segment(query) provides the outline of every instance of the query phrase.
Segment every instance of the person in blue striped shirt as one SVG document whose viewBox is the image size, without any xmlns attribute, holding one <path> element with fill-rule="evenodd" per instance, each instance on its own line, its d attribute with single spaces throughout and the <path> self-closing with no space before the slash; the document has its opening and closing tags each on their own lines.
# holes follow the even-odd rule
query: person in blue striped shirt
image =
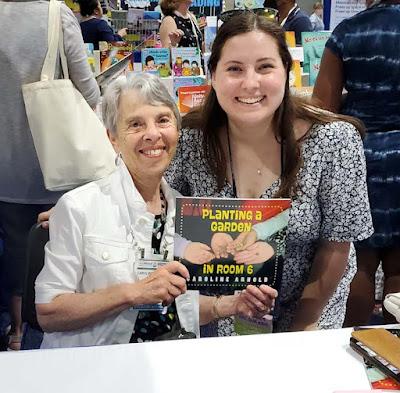
<svg viewBox="0 0 400 393">
<path fill-rule="evenodd" d="M 367 9 L 342 22 L 336 27 L 326 45 L 314 91 L 314 95 L 327 109 L 356 117 L 363 121 L 367 130 L 364 146 L 367 163 L 368 190 L 375 232 L 373 236 L 357 244 L 358 273 L 352 283 L 345 324 L 349 326 L 366 324 L 374 306 L 375 288 L 375 272 L 381 261 L 385 275 L 384 294 L 400 291 L 400 0 L 368 1 Z M 385 322 L 395 322 L 394 318 L 384 311 Z M 347 95 L 342 99 L 343 88 L 347 89 Z"/>
</svg>

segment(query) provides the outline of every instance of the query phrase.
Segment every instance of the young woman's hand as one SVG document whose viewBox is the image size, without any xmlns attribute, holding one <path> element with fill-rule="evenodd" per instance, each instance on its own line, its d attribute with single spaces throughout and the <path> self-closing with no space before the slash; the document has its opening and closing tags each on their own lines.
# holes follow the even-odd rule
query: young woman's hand
<svg viewBox="0 0 400 393">
<path fill-rule="evenodd" d="M 276 290 L 266 285 L 262 285 L 258 287 L 252 285 L 248 285 L 237 297 L 236 304 L 236 310 L 235 314 L 251 318 L 260 318 L 265 315 L 271 312 L 271 310 L 274 306 L 275 300 L 278 294 Z"/>
</svg>

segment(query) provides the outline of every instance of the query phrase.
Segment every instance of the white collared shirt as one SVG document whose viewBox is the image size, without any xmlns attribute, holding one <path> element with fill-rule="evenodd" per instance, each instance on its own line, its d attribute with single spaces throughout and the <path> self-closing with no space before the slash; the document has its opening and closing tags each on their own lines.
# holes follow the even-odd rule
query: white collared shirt
<svg viewBox="0 0 400 393">
<path fill-rule="evenodd" d="M 137 262 L 142 248 L 146 258 L 150 255 L 154 215 L 148 212 L 146 204 L 136 188 L 123 161 L 112 174 L 101 180 L 90 183 L 64 194 L 57 204 L 50 220 L 50 240 L 46 246 L 45 266 L 37 278 L 35 288 L 37 304 L 50 303 L 56 296 L 66 293 L 90 293 L 116 284 L 137 281 Z M 93 326 L 78 330 L 65 332 L 45 333 L 41 348 L 86 346 L 128 343 L 139 311 L 130 308 Z M 199 338 L 199 308 L 197 291 L 189 291 L 175 300 L 181 325 L 188 331 L 194 332 Z M 168 204 L 168 210 L 164 232 L 161 242 L 161 251 L 168 251 L 168 261 L 173 259 L 173 245 L 175 210 L 175 193 L 163 179 L 162 189 Z"/>
</svg>

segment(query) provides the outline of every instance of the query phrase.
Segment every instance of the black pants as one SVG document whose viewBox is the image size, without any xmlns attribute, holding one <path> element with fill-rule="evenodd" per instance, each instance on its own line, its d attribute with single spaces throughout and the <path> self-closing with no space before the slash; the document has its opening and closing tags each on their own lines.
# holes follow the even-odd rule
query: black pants
<svg viewBox="0 0 400 393">
<path fill-rule="evenodd" d="M 33 204 L 23 204 L 0 202 L 0 225 L 2 232 L 1 236 L 3 240 L 3 254 L 0 258 L 0 291 L 1 303 L 5 304 L 9 303 L 8 299 L 12 296 L 21 296 L 23 287 L 26 265 L 27 240 L 30 228 L 37 220 L 38 213 L 49 210 L 54 205 L 44 204 L 37 205 Z"/>
</svg>

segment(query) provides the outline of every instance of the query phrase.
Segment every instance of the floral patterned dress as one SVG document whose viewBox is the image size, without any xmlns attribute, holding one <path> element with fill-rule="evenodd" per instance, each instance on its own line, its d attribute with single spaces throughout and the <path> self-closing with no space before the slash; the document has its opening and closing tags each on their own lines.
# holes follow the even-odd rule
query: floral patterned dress
<svg viewBox="0 0 400 393">
<path fill-rule="evenodd" d="M 286 253 L 282 280 L 275 317 L 275 331 L 285 331 L 290 328 L 298 302 L 308 279 L 318 244 L 321 239 L 339 242 L 352 242 L 368 238 L 373 232 L 367 192 L 365 160 L 361 138 L 358 132 L 351 124 L 344 122 L 334 122 L 323 125 L 315 124 L 301 145 L 303 165 L 298 174 L 298 191 L 292 201 L 287 236 Z M 181 134 L 176 156 L 165 176 L 171 187 L 186 196 L 233 198 L 234 194 L 231 186 L 227 181 L 222 190 L 218 191 L 216 180 L 209 171 L 202 148 L 202 131 L 194 129 L 184 129 Z M 351 245 L 348 263 L 346 270 L 335 292 L 324 309 L 318 325 L 323 329 L 342 327 L 350 284 L 356 272 L 355 248 Z M 234 335 L 232 318 L 224 318 L 202 330 L 202 335 Z M 280 178 L 261 194 L 261 198 L 273 198 L 280 187 Z"/>
</svg>

